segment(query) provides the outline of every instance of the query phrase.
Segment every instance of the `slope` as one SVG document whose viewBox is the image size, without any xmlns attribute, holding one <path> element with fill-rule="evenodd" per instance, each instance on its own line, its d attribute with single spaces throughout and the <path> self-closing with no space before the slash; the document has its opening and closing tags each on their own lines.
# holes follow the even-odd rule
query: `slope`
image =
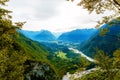
<svg viewBox="0 0 120 80">
<path fill-rule="evenodd" d="M 98 31 L 98 32 L 95 33 L 84 45 L 80 47 L 80 50 L 87 55 L 93 57 L 93 56 L 96 52 L 96 50 L 97 48 L 104 51 L 106 53 L 110 55 L 111 56 L 113 56 L 113 52 L 117 49 L 120 48 L 120 21 L 119 20 L 117 21 L 118 20 L 114 20 L 110 22 L 109 23 L 102 26 Z M 105 33 L 107 34 L 103 35 L 105 31 Z"/>
<path fill-rule="evenodd" d="M 25 50 L 25 54 L 28 55 L 28 59 L 25 61 L 24 65 L 27 66 L 28 66 L 25 70 L 24 75 L 25 73 L 25 80 L 33 79 L 38 80 L 50 80 L 55 79 L 59 80 L 59 78 L 55 68 L 54 67 L 49 61 L 47 58 L 48 54 L 48 52 L 44 46 L 43 46 L 39 43 L 31 40 L 27 38 L 23 35 L 19 33 L 19 35 L 16 35 L 15 38 L 16 43 L 20 45 L 21 46 L 21 50 L 23 49 L 24 52 Z M 40 73 L 42 74 L 39 74 Z"/>
<path fill-rule="evenodd" d="M 39 60 L 46 60 L 48 53 L 48 52 L 44 47 L 40 45 L 40 43 L 33 41 L 32 40 L 25 37 L 24 35 L 20 34 L 17 36 L 16 35 L 16 39 L 15 37 L 17 43 L 22 46 L 24 50 L 25 50 L 27 54 L 31 56 L 31 58 Z"/>
</svg>

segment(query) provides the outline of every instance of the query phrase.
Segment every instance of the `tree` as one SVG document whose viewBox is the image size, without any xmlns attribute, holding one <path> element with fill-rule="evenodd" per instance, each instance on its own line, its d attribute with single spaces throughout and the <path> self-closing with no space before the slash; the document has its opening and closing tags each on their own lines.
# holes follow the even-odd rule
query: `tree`
<svg viewBox="0 0 120 80">
<path fill-rule="evenodd" d="M 105 80 L 108 79 L 106 80 L 111 80 L 111 78 L 113 78 L 115 74 L 115 73 L 110 70 L 114 69 L 113 66 L 112 62 L 113 64 L 113 59 L 111 58 L 101 50 L 96 49 L 98 50 L 95 52 L 97 52 L 95 56 L 95 60 L 98 62 L 96 62 L 97 66 L 99 66 L 101 68 L 101 72 L 106 74 L 104 74 Z"/>
<path fill-rule="evenodd" d="M 26 54 L 25 56 L 25 52 L 22 48 L 14 39 L 15 34 L 17 33 L 16 28 L 13 24 L 11 20 L 12 16 L 9 15 L 9 13 L 13 12 L 8 10 L 7 10 L 3 8 L 2 7 L 6 5 L 6 2 L 10 1 L 8 0 L 0 0 L 0 80 L 23 80 L 24 78 L 24 67 L 23 65 L 27 58 Z"/>
<path fill-rule="evenodd" d="M 82 77 L 84 78 L 78 80 L 110 80 L 112 79 L 113 80 L 118 80 L 120 79 L 119 74 L 120 76 L 120 49 L 119 49 L 115 51 L 113 57 L 114 58 L 112 58 L 107 55 L 101 50 L 97 50 L 96 53 L 95 58 L 97 61 L 97 63 L 96 64 L 102 69 L 100 70 L 99 70 L 84 76 Z M 106 16 L 104 16 L 102 21 L 97 21 L 98 25 L 95 27 L 99 27 L 103 24 L 106 23 L 110 25 L 112 25 L 120 23 L 120 0 L 80 0 L 80 3 L 79 1 L 78 6 L 82 6 L 83 8 L 88 10 L 91 15 L 92 12 L 96 12 L 96 14 L 103 14 L 107 11 L 109 11 L 113 12 L 113 14 Z M 109 32 L 110 31 L 106 28 L 104 28 L 103 30 L 102 28 L 101 35 L 105 35 L 114 36 L 114 37 L 119 39 L 119 36 L 117 36 L 113 34 L 114 35 L 110 34 L 110 35 L 105 33 Z M 69 1 L 74 1 L 72 0 L 66 0 Z"/>
<path fill-rule="evenodd" d="M 80 3 L 79 1 L 78 6 L 82 6 L 83 8 L 88 10 L 90 12 L 88 13 L 96 12 L 98 14 L 102 14 L 106 11 L 112 11 L 113 13 L 113 14 L 106 16 L 104 16 L 102 21 L 97 21 L 98 25 L 95 27 L 98 27 L 103 24 L 108 22 L 113 19 L 119 16 L 120 16 L 120 0 L 80 0 Z M 72 0 L 66 0 L 69 1 L 74 1 Z"/>
<path fill-rule="evenodd" d="M 87 60 L 85 59 L 87 58 L 81 57 L 80 58 L 80 69 L 86 69 L 89 65 L 90 67 L 90 62 Z"/>
<path fill-rule="evenodd" d="M 120 69 L 120 49 L 119 49 L 115 51 L 114 54 L 114 59 L 113 57 L 114 60 L 113 65 L 114 63 L 115 68 Z"/>
<path fill-rule="evenodd" d="M 120 63 L 119 65 L 120 59 L 120 53 L 119 55 L 120 51 L 120 50 L 116 50 L 114 53 L 114 58 L 111 58 L 107 55 L 101 50 L 98 50 L 97 48 L 97 54 L 95 56 L 96 62 L 97 60 L 96 65 L 100 67 L 100 69 L 93 71 L 90 73 L 81 77 L 81 78 L 75 80 L 112 80 L 110 79 L 115 80 L 119 80 L 120 79 L 120 75 L 119 77 L 120 73 L 120 68 L 119 70 L 120 66 Z"/>
</svg>

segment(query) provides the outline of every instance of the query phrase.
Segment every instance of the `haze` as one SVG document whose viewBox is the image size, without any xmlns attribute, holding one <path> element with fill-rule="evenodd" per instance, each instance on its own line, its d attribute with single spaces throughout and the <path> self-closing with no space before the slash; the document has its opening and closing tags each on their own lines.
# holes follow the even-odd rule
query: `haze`
<svg viewBox="0 0 120 80">
<path fill-rule="evenodd" d="M 75 29 L 90 28 L 94 28 L 96 24 L 96 21 L 101 20 L 101 16 L 104 16 L 102 15 L 96 15 L 95 13 L 91 14 L 89 14 L 86 10 L 82 9 L 79 5 L 78 7 L 77 4 L 79 1 L 80 0 L 76 0 L 73 2 L 68 1 L 64 0 L 10 0 L 10 2 L 8 4 L 8 8 L 14 12 L 12 14 L 13 18 L 13 22 L 22 21 L 27 21 L 23 28 L 24 30 L 37 31 L 44 29 L 47 30 L 54 32 L 62 32 L 69 31 Z M 107 12 L 103 15 L 108 15 L 109 13 Z"/>
</svg>

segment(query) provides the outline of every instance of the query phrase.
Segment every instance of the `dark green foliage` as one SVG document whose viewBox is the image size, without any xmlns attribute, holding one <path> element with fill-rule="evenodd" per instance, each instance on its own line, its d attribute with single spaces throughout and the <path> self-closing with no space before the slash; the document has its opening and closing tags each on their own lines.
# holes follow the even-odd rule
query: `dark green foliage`
<svg viewBox="0 0 120 80">
<path fill-rule="evenodd" d="M 93 56 L 92 52 L 93 54 L 94 52 L 94 56 L 96 61 L 96 66 L 99 67 L 100 67 L 100 69 L 92 72 L 78 79 L 75 80 L 119 80 L 120 78 L 120 62 L 119 64 L 120 60 L 120 49 L 119 51 L 120 45 L 120 25 L 119 27 L 120 23 L 118 19 L 118 22 L 117 20 L 113 20 L 111 24 L 113 25 L 109 25 L 109 23 L 105 25 L 100 29 L 98 33 L 93 36 L 85 45 L 83 45 L 81 50 L 83 49 L 84 53 L 90 56 Z M 102 33 L 102 30 L 104 30 L 106 31 L 104 32 Z M 101 35 L 100 35 L 100 33 L 101 33 L 105 35 Z M 100 49 L 102 50 L 99 50 Z"/>
<path fill-rule="evenodd" d="M 18 44 L 22 46 L 22 47 L 26 52 L 26 53 L 32 57 L 32 59 L 39 60 L 45 60 L 45 62 L 48 54 L 48 52 L 42 45 L 41 47 L 40 43 L 33 41 L 27 38 L 23 35 L 19 33 L 19 35 L 15 36 L 15 38 Z"/>
<path fill-rule="evenodd" d="M 99 70 L 93 71 L 90 73 L 81 77 L 81 78 L 75 80 L 119 80 L 120 78 L 119 74 L 120 76 L 120 68 L 118 67 L 120 67 L 119 63 L 120 59 L 120 55 L 119 57 L 120 51 L 119 53 L 120 50 L 119 49 L 114 52 L 114 56 L 115 57 L 111 58 L 107 55 L 101 50 L 97 50 L 97 55 L 96 53 L 95 58 L 97 62 L 96 61 L 97 68 L 99 65 L 100 69 Z"/>
<path fill-rule="evenodd" d="M 26 55 L 24 50 L 20 50 L 22 49 L 20 45 L 17 43 L 16 42 L 13 38 L 13 34 L 16 34 L 15 28 L 12 24 L 12 20 L 11 22 L 10 17 L 11 19 L 10 15 L 7 14 L 11 12 L 2 8 L 0 8 L 0 80 L 23 80 L 24 78 L 24 74 L 23 76 L 24 71 L 24 67 L 23 64 L 26 60 L 27 59 L 27 55 Z M 5 5 L 5 2 L 9 1 L 7 0 L 2 0 L 1 2 L 0 0 L 0 5 Z"/>
<path fill-rule="evenodd" d="M 65 52 L 67 51 L 64 51 L 60 50 L 65 53 L 62 54 L 67 54 L 66 55 L 66 59 L 64 59 L 60 57 L 58 57 L 58 54 L 54 52 L 51 52 L 48 56 L 49 61 L 50 59 L 51 64 L 55 65 L 56 68 L 60 76 L 61 77 L 68 72 L 73 73 L 80 67 L 80 58 L 81 58 L 79 54 L 76 54 L 68 50 L 67 53 Z"/>
<path fill-rule="evenodd" d="M 113 60 L 114 60 L 113 64 L 115 68 L 120 69 L 120 49 L 117 49 L 114 53 L 113 57 L 114 56 Z"/>
<path fill-rule="evenodd" d="M 65 74 L 66 74 L 67 70 L 68 71 L 70 72 L 75 71 L 71 68 L 74 67 L 74 64 L 78 63 L 77 64 L 81 63 L 79 62 L 79 58 L 76 57 L 81 57 L 79 55 L 74 53 L 67 48 L 66 46 L 60 45 L 53 43 L 44 43 L 48 48 L 47 49 L 50 53 L 49 52 L 48 59 L 50 60 L 51 64 L 55 65 L 56 68 L 58 72 L 61 77 Z M 58 52 L 60 52 L 64 54 L 66 54 L 66 57 L 68 58 L 64 59 L 60 58 L 62 57 L 58 57 Z M 76 67 L 75 69 L 77 69 Z"/>
<path fill-rule="evenodd" d="M 74 79 L 77 80 L 119 80 L 120 78 L 119 74 L 120 76 L 120 70 L 116 71 L 112 71 L 111 74 L 108 75 L 108 72 L 99 70 L 95 71 L 94 71 L 89 74 L 85 75 L 82 77 L 78 79 Z"/>
<path fill-rule="evenodd" d="M 7 14 L 11 12 L 12 11 L 5 10 L 7 9 L 0 8 L 0 80 L 24 80 L 25 78 L 25 73 L 28 74 L 30 73 L 25 70 L 31 66 L 32 62 L 31 63 L 26 65 L 27 60 L 34 60 L 34 63 L 38 63 L 43 66 L 44 66 L 44 64 L 49 66 L 49 71 L 44 74 L 48 74 L 43 77 L 44 78 L 45 76 L 45 80 L 47 80 L 51 78 L 53 80 L 53 77 L 58 80 L 57 75 L 53 66 L 51 65 L 49 65 L 49 61 L 47 59 L 48 51 L 42 46 L 40 46 L 40 44 L 31 40 L 27 38 L 21 34 L 17 33 L 16 29 L 19 27 L 20 29 L 22 24 L 23 25 L 25 23 L 17 23 L 18 27 L 14 27 L 16 26 L 12 25 L 11 16 Z M 0 7 L 6 4 L 4 3 L 8 1 L 9 0 L 7 0 L 4 0 L 0 1 Z M 31 77 L 35 77 L 38 75 L 36 74 Z M 34 66 L 30 68 L 34 68 L 35 64 L 32 65 Z M 42 69 L 44 73 L 45 70 L 46 69 Z M 40 77 L 39 80 L 41 79 Z"/>
<path fill-rule="evenodd" d="M 37 62 L 38 61 L 44 62 L 46 65 L 50 63 L 49 62 L 47 59 L 48 51 L 42 46 L 40 44 L 29 39 L 20 34 L 20 35 L 13 36 L 11 39 L 10 36 L 4 34 L 4 36 L 3 34 L 1 38 L 0 36 L 1 49 L 0 47 L 0 60 L 1 58 L 0 63 L 1 63 L 0 66 L 0 74 L 3 74 L 1 75 L 0 75 L 0 79 L 5 80 L 9 79 L 10 80 L 23 80 L 24 78 L 24 72 L 25 72 L 27 71 L 23 71 L 27 68 L 25 67 L 27 66 L 23 65 L 28 59 L 33 60 Z M 55 71 L 51 65 L 50 64 L 51 70 Z M 51 73 L 47 73 L 52 76 L 53 74 Z M 44 76 L 46 77 L 49 75 Z M 54 73 L 55 75 L 57 74 L 55 73 Z M 42 63 L 41 64 L 42 66 Z"/>
<path fill-rule="evenodd" d="M 42 46 L 40 44 L 29 39 L 20 34 L 16 35 L 15 35 L 11 38 L 6 35 L 2 35 L 6 37 L 4 38 L 5 37 L 0 37 L 1 42 L 0 57 L 1 61 L 0 62 L 1 63 L 0 66 L 0 74 L 3 74 L 1 75 L 0 75 L 0 79 L 5 80 L 9 79 L 10 80 L 23 80 L 24 78 L 24 72 L 26 72 L 26 65 L 22 65 L 27 62 L 25 61 L 28 60 L 33 60 L 37 63 L 38 61 L 43 62 L 39 64 L 45 63 L 46 65 L 50 63 L 49 62 L 47 59 L 48 51 Z M 48 78 L 48 75 L 51 75 L 50 77 L 52 77 L 52 74 L 53 76 L 54 74 L 56 78 L 57 76 L 57 74 L 55 73 L 50 73 L 52 72 L 48 73 L 49 74 L 44 76 L 44 77 Z M 50 70 L 51 70 L 55 71 L 54 67 L 50 65 Z M 37 75 L 32 76 L 34 77 Z M 50 78 L 47 79 L 50 80 Z M 7 61 L 7 65 L 6 63 Z M 28 66 L 30 66 L 29 64 Z M 33 66 L 35 66 L 34 64 Z M 46 78 L 45 80 L 47 80 Z"/>
<path fill-rule="evenodd" d="M 31 74 L 31 76 L 29 76 L 32 80 L 33 77 L 37 79 L 35 80 L 40 80 L 38 79 L 45 80 L 52 80 L 52 78 L 57 78 L 55 79 L 59 80 L 59 78 L 55 68 L 54 67 L 49 61 L 47 58 L 48 54 L 48 52 L 44 46 L 43 46 L 39 43 L 31 40 L 27 38 L 23 35 L 22 34 L 18 34 L 20 35 L 15 37 L 15 38 L 18 44 L 22 46 L 22 50 L 23 48 L 25 50 L 27 55 L 29 56 L 27 60 L 27 62 L 25 62 L 25 67 L 27 63 L 28 67 L 26 67 L 27 71 L 26 69 L 25 72 L 26 74 L 30 74 L 32 72 L 34 75 Z M 36 64 L 41 64 L 39 65 L 44 66 L 44 64 L 48 66 L 50 69 L 49 70 L 53 72 L 47 72 L 47 75 L 45 72 L 44 75 L 45 73 L 44 77 L 40 75 L 39 76 L 38 78 L 37 75 L 39 74 L 37 74 L 39 71 L 34 72 L 34 68 Z M 40 72 L 42 70 L 42 72 L 46 71 L 43 69 L 41 69 L 40 69 Z M 32 65 L 33 62 L 34 65 Z"/>
<path fill-rule="evenodd" d="M 94 36 L 90 37 L 92 38 L 90 39 L 82 46 L 80 50 L 82 51 L 87 55 L 93 57 L 93 56 L 96 52 L 96 48 L 97 48 L 104 51 L 106 53 L 110 55 L 111 56 L 113 56 L 113 52 L 119 48 L 120 46 L 120 22 L 119 24 L 117 20 L 117 24 L 115 24 L 111 26 L 108 24 L 110 23 L 106 24 L 100 28 L 98 34 L 97 32 Z M 105 30 L 105 34 L 103 30 L 103 28 Z M 99 34 L 101 34 L 102 32 L 103 36 Z"/>
<path fill-rule="evenodd" d="M 68 47 L 64 45 L 60 45 L 55 43 L 42 43 L 45 44 L 47 46 L 47 50 L 50 52 L 48 56 L 49 61 L 50 59 L 51 65 L 52 63 L 55 67 L 60 77 L 64 77 L 62 76 L 64 75 L 68 72 L 73 73 L 79 69 L 79 70 L 82 69 L 82 70 L 84 69 L 82 68 L 87 69 L 83 67 L 88 67 L 87 68 L 91 66 L 89 66 L 90 62 L 80 56 L 80 54 L 77 54 L 72 51 L 68 49 Z M 61 57 L 60 55 L 61 53 Z"/>
<path fill-rule="evenodd" d="M 24 68 L 23 64 L 26 60 L 27 59 L 27 55 L 26 55 L 24 50 L 22 50 L 22 47 L 16 43 L 16 41 L 10 36 L 12 35 L 6 34 L 2 34 L 2 36 L 0 38 L 0 45 L 1 43 L 0 50 L 0 79 L 3 80 L 9 80 L 7 79 L 12 80 L 17 80 L 15 79 L 19 80 L 23 80 L 24 78 L 23 74 L 24 72 Z"/>
<path fill-rule="evenodd" d="M 105 80 L 105 78 L 103 77 L 105 73 L 103 73 L 100 71 L 95 71 L 95 72 L 88 74 L 79 79 L 75 79 L 78 80 Z"/>
</svg>

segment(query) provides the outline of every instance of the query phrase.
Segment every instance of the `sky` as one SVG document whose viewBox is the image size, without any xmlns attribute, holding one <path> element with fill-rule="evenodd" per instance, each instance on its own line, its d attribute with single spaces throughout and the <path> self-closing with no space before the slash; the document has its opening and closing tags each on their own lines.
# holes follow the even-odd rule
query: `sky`
<svg viewBox="0 0 120 80">
<path fill-rule="evenodd" d="M 77 29 L 90 28 L 94 28 L 97 23 L 95 22 L 102 19 L 101 18 L 103 15 L 98 15 L 94 13 L 90 14 L 89 15 L 88 11 L 79 6 L 77 6 L 77 4 L 79 1 L 80 0 L 76 0 L 73 2 L 68 1 L 64 0 L 10 0 L 8 3 L 8 9 L 14 12 L 11 15 L 13 16 L 12 20 L 14 21 L 12 22 L 22 22 L 26 21 L 27 22 L 23 27 L 22 29 L 25 30 L 35 31 L 39 31 L 45 29 L 43 30 L 48 30 L 54 32 L 63 32 L 72 30 Z M 104 15 L 108 15 L 109 13 L 110 12 L 106 12 Z"/>
</svg>

